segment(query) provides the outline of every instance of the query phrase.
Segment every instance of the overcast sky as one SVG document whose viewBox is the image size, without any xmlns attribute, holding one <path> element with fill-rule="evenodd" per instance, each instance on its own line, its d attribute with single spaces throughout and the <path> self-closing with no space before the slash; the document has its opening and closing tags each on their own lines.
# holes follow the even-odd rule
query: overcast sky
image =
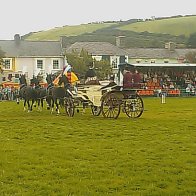
<svg viewBox="0 0 196 196">
<path fill-rule="evenodd" d="M 13 39 L 15 33 L 19 33 L 21 35 L 36 31 L 45 30 L 66 25 L 74 25 L 98 21 L 119 20 L 127 20 L 135 18 L 149 18 L 152 16 L 158 17 L 180 15 L 191 15 L 196 14 L 196 0 L 1 0 L 0 3 L 1 8 L 0 11 L 0 40 L 9 39 Z"/>
</svg>

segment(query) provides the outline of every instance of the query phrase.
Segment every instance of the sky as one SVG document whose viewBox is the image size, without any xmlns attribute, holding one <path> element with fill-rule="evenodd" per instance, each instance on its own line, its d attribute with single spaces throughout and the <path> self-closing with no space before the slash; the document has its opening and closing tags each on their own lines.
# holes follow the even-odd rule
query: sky
<svg viewBox="0 0 196 196">
<path fill-rule="evenodd" d="M 178 15 L 196 15 L 196 0 L 0 0 L 0 40 L 9 40 L 13 39 L 14 35 L 17 34 L 23 35 L 32 32 L 50 29 L 56 27 L 61 27 L 67 25 L 76 25 L 99 21 L 112 21 L 127 20 L 136 18 L 143 19 L 151 18 L 152 16 L 159 17 L 166 17 Z"/>
</svg>

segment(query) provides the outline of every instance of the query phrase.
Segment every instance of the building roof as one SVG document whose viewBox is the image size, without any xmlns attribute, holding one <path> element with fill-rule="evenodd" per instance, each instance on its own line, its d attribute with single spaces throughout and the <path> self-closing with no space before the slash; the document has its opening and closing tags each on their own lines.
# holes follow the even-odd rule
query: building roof
<svg viewBox="0 0 196 196">
<path fill-rule="evenodd" d="M 131 49 L 126 49 L 126 50 L 128 53 L 129 58 L 143 58 L 160 59 L 175 59 L 181 57 L 185 57 L 185 55 L 189 52 L 196 52 L 196 49 L 176 49 L 173 51 L 172 51 L 168 49 L 150 48 L 133 48 Z"/>
<path fill-rule="evenodd" d="M 56 41 L 34 41 L 18 40 L 20 41 L 12 40 L 0 40 L 0 48 L 5 52 L 5 56 L 8 57 L 37 57 L 56 56 L 61 56 L 62 54 L 62 52 L 60 42 Z"/>
<path fill-rule="evenodd" d="M 66 49 L 67 54 L 68 53 L 71 53 L 73 50 L 79 53 L 80 53 L 83 48 L 85 50 L 92 55 L 117 55 L 121 56 L 128 55 L 126 51 L 117 47 L 117 46 L 110 44 L 112 43 L 104 42 L 76 42 Z"/>
</svg>

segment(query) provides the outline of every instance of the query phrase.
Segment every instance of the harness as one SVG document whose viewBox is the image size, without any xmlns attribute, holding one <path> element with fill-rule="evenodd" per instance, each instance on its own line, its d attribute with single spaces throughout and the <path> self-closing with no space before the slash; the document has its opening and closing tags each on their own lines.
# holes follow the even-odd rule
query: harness
<svg viewBox="0 0 196 196">
<path fill-rule="evenodd" d="M 20 90 L 25 87 L 27 86 L 24 84 L 23 83 L 20 87 Z"/>
</svg>

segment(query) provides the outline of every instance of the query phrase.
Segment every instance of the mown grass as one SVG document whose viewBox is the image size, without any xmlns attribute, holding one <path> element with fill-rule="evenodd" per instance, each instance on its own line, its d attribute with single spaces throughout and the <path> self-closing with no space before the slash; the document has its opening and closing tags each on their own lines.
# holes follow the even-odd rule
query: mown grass
<svg viewBox="0 0 196 196">
<path fill-rule="evenodd" d="M 196 161 L 195 157 L 196 141 L 195 137 L 196 135 L 196 98 L 167 98 L 166 104 L 161 104 L 159 98 L 144 98 L 145 110 L 140 119 L 128 119 L 123 112 L 117 120 L 105 119 L 101 116 L 97 117 L 92 116 L 89 111 L 82 115 L 81 113 L 77 114 L 72 118 L 62 115 L 52 115 L 46 110 L 39 112 L 35 110 L 30 113 L 23 112 L 23 107 L 13 102 L 0 102 L 0 195 L 184 195 L 196 195 Z"/>
</svg>

